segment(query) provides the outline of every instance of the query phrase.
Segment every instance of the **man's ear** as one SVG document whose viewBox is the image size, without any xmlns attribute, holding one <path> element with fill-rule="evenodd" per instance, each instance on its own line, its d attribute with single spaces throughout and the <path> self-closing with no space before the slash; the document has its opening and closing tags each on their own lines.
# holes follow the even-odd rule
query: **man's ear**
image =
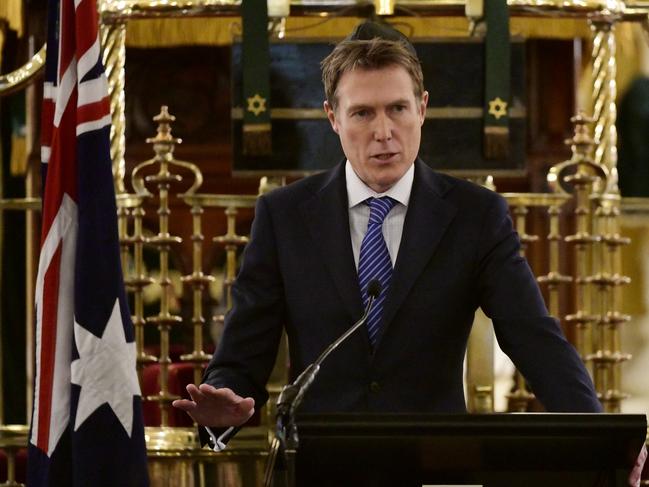
<svg viewBox="0 0 649 487">
<path fill-rule="evenodd" d="M 420 118 L 420 127 L 424 123 L 426 115 L 426 110 L 429 98 L 429 94 L 426 90 L 422 94 L 420 102 L 419 110 Z"/>
<path fill-rule="evenodd" d="M 323 105 L 324 109 L 325 112 L 334 132 L 338 134 L 339 132 L 335 114 L 335 112 L 331 106 L 328 101 L 324 101 Z"/>
</svg>

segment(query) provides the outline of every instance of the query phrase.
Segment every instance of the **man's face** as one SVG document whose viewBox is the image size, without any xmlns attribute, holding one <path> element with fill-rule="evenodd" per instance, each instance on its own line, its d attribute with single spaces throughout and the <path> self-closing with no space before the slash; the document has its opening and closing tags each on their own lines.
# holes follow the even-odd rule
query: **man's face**
<svg viewBox="0 0 649 487">
<path fill-rule="evenodd" d="M 356 173 L 365 184 L 378 193 L 385 192 L 399 180 L 414 162 L 420 146 L 421 128 L 425 118 L 425 112 L 429 94 L 425 91 L 419 100 L 415 97 L 413 83 L 405 68 L 397 65 L 375 70 L 357 69 L 343 74 L 339 81 L 336 92 L 338 103 L 335 112 L 327 101 L 323 105 L 334 131 L 339 135 L 343 150 Z"/>
</svg>

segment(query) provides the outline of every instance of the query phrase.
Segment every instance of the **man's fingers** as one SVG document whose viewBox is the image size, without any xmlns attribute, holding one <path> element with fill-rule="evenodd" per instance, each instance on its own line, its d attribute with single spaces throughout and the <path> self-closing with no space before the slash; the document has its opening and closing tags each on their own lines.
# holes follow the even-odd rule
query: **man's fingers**
<svg viewBox="0 0 649 487">
<path fill-rule="evenodd" d="M 215 394 L 224 397 L 237 396 L 231 389 L 227 388 L 216 388 L 212 385 L 203 383 L 198 386 L 199 391 L 206 395 L 213 395 Z"/>
<path fill-rule="evenodd" d="M 204 394 L 201 392 L 200 388 L 193 384 L 189 384 L 185 387 L 190 396 L 193 402 L 197 403 L 201 401 L 201 400 L 205 398 Z"/>
<path fill-rule="evenodd" d="M 235 405 L 241 398 L 230 389 L 228 388 L 216 388 L 208 384 L 200 384 L 198 388 L 200 393 L 203 398 L 208 398 L 219 401 L 225 404 Z"/>
<path fill-rule="evenodd" d="M 221 402 L 224 407 L 238 407 L 245 401 L 245 406 L 250 407 L 254 406 L 254 400 L 251 398 L 244 398 L 238 395 L 229 388 L 215 388 L 208 384 L 201 384 L 199 387 L 199 393 L 205 398 L 209 398 Z M 250 405 L 250 401 L 252 401 L 252 405 Z"/>
<path fill-rule="evenodd" d="M 255 400 L 250 397 L 243 398 L 227 388 L 216 388 L 207 384 L 187 384 L 186 389 L 192 399 L 179 399 L 172 402 L 173 406 L 188 413 L 198 424 L 217 426 L 238 426 L 244 424 L 254 413 Z"/>
<path fill-rule="evenodd" d="M 248 412 L 244 422 L 249 420 L 254 414 L 255 412 L 255 408 L 253 407 L 251 407 Z"/>
<path fill-rule="evenodd" d="M 172 406 L 182 410 L 186 412 L 190 412 L 196 409 L 196 402 L 185 399 L 179 399 L 181 400 L 176 400 L 172 402 Z"/>
<path fill-rule="evenodd" d="M 646 445 L 643 445 L 643 447 L 637 460 L 637 464 L 640 466 L 643 466 L 647 459 L 648 453 Z"/>
<path fill-rule="evenodd" d="M 241 398 L 239 402 L 238 400 L 238 405 L 240 409 L 245 410 L 249 410 L 254 409 L 255 403 L 254 399 L 250 397 L 247 398 Z"/>
<path fill-rule="evenodd" d="M 639 486 L 640 484 L 643 467 L 647 458 L 647 452 L 646 445 L 644 445 L 640 452 L 636 460 L 635 465 L 628 478 L 628 482 L 630 486 L 635 487 Z"/>
<path fill-rule="evenodd" d="M 207 393 L 211 393 L 216 391 L 218 389 L 208 384 L 202 383 L 198 385 L 198 389 L 202 391 L 200 392 Z"/>
</svg>

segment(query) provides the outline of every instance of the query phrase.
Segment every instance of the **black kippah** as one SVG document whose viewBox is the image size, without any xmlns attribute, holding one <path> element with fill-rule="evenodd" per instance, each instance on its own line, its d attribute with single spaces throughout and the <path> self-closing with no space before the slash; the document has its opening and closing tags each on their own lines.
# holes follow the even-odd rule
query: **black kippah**
<svg viewBox="0 0 649 487">
<path fill-rule="evenodd" d="M 357 25 L 352 32 L 345 40 L 370 40 L 376 38 L 393 41 L 401 41 L 411 54 L 417 57 L 414 47 L 406 36 L 386 23 L 367 20 Z"/>
</svg>

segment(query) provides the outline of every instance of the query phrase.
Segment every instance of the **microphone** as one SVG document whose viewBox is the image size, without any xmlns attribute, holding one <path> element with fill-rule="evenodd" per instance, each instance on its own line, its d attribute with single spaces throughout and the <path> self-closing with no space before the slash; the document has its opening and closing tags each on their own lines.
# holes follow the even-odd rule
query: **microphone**
<svg viewBox="0 0 649 487">
<path fill-rule="evenodd" d="M 295 413 L 301 403 L 306 392 L 314 380 L 324 360 L 353 333 L 366 322 L 375 300 L 380 295 L 382 287 L 379 279 L 374 279 L 368 283 L 367 289 L 368 301 L 364 312 L 360 319 L 355 323 L 344 333 L 324 350 L 314 363 L 310 364 L 295 380 L 292 384 L 287 384 L 282 390 L 277 401 L 277 410 L 278 424 L 285 424 L 287 418 L 291 423 Z"/>
<path fill-rule="evenodd" d="M 380 295 L 382 287 L 380 281 L 377 279 L 373 279 L 368 283 L 367 290 L 368 297 L 375 299 Z"/>
<path fill-rule="evenodd" d="M 355 331 L 366 322 L 375 300 L 381 293 L 381 284 L 376 278 L 368 283 L 367 290 L 368 300 L 363 314 L 357 322 L 324 350 L 314 363 L 308 366 L 295 380 L 292 384 L 287 384 L 282 390 L 277 401 L 276 432 L 267 462 L 264 480 L 264 487 L 272 485 L 273 472 L 278 451 L 283 451 L 285 464 L 285 484 L 291 487 L 295 485 L 295 457 L 299 442 L 297 427 L 295 420 L 295 413 L 308 389 L 313 382 L 324 360 L 343 342 Z"/>
</svg>

